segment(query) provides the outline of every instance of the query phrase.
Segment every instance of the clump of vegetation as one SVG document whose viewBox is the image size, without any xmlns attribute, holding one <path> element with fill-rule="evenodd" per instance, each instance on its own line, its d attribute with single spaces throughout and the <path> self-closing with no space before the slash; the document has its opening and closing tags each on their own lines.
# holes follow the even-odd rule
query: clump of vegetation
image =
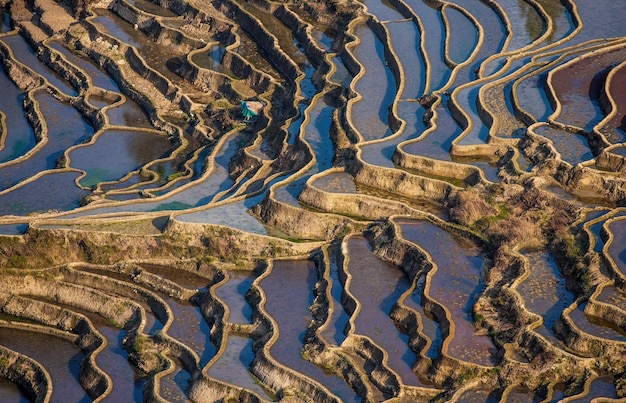
<svg viewBox="0 0 626 403">
<path fill-rule="evenodd" d="M 153 341 L 150 337 L 142 334 L 137 334 L 132 341 L 132 345 L 127 347 L 129 351 L 129 359 L 134 365 L 145 373 L 156 373 L 162 371 L 167 366 L 167 362 L 159 353 L 161 349 L 159 345 Z"/>
<path fill-rule="evenodd" d="M 221 261 L 236 261 L 242 258 L 246 255 L 242 250 L 238 242 L 234 239 L 232 231 L 226 228 L 216 228 L 211 233 L 205 234 L 200 237 L 201 242 L 207 249 L 210 254 Z"/>
<path fill-rule="evenodd" d="M 615 382 L 617 397 L 620 398 L 626 397 L 626 374 L 622 374 L 621 376 L 617 378 Z"/>
<path fill-rule="evenodd" d="M 577 217 L 577 208 L 539 188 L 531 181 L 523 186 L 507 185 L 495 185 L 484 188 L 476 187 L 457 192 L 447 203 L 451 220 L 478 232 L 485 234 L 490 241 L 492 247 L 496 248 L 504 245 L 534 247 L 542 246 L 556 239 L 568 239 L 568 230 Z M 576 247 L 569 242 L 570 247 Z"/>
<path fill-rule="evenodd" d="M 450 217 L 453 221 L 462 225 L 470 227 L 475 223 L 489 216 L 493 216 L 498 214 L 498 209 L 493 205 L 487 202 L 483 194 L 477 188 L 470 188 L 457 192 L 454 197 L 448 203 Z"/>
<path fill-rule="evenodd" d="M 232 130 L 237 124 L 241 123 L 242 118 L 239 109 L 231 104 L 226 99 L 222 98 L 215 101 L 207 105 L 204 112 L 209 120 L 214 123 L 217 128 L 223 133 Z"/>
<path fill-rule="evenodd" d="M 354 0 L 316 0 L 312 1 L 292 0 L 293 3 L 301 7 L 308 13 L 315 18 L 322 21 L 330 16 L 336 16 L 336 21 L 348 21 L 358 16 L 363 10 L 362 4 Z"/>
</svg>

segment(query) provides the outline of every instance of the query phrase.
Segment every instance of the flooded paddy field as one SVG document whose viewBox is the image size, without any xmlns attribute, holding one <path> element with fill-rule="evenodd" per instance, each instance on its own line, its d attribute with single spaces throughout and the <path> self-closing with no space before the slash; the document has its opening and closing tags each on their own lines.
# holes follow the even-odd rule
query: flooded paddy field
<svg viewBox="0 0 626 403">
<path fill-rule="evenodd" d="M 276 322 L 278 338 L 270 348 L 269 352 L 278 362 L 318 382 L 344 401 L 355 401 L 355 393 L 343 380 L 308 361 L 302 356 L 302 352 L 307 324 L 309 320 L 309 307 L 313 301 L 312 289 L 317 280 L 317 274 L 314 265 L 309 261 L 275 261 L 270 274 L 258 283 L 265 294 L 267 299 L 263 308 Z"/>
<path fill-rule="evenodd" d="M 399 224 L 404 237 L 426 250 L 438 270 L 430 275 L 428 288 L 423 291 L 437 301 L 446 301 L 441 304 L 446 306 L 454 323 L 455 333 L 452 339 L 448 344 L 448 354 L 458 358 L 486 365 L 490 365 L 495 347 L 489 338 L 475 333 L 471 309 L 475 303 L 476 296 L 482 292 L 482 273 L 484 261 L 479 249 L 470 243 L 463 244 L 462 240 L 456 239 L 448 233 L 427 222 L 400 221 Z"/>
<path fill-rule="evenodd" d="M 616 401 L 626 398 L 626 175 L 626 100 L 623 89 L 626 78 L 626 6 L 622 1 L 544 0 L 445 1 L 409 0 L 176 0 L 120 0 L 93 2 L 0 1 L 0 347 L 0 402 L 35 401 L 331 402 Z"/>
<path fill-rule="evenodd" d="M 0 156 L 0 163 L 4 163 L 24 155 L 34 147 L 36 141 L 32 126 L 28 122 L 23 109 L 23 95 L 20 91 L 3 71 L 0 75 L 0 85 L 2 86 L 5 101 L 3 104 L 3 122 L 7 129 L 2 135 L 3 147 Z"/>
<path fill-rule="evenodd" d="M 3 346 L 33 358 L 47 369 L 52 379 L 54 391 L 50 401 L 61 402 L 65 401 L 86 402 L 91 401 L 78 382 L 78 376 L 81 362 L 85 355 L 72 342 L 35 332 L 18 329 L 2 328 L 0 337 Z"/>
</svg>

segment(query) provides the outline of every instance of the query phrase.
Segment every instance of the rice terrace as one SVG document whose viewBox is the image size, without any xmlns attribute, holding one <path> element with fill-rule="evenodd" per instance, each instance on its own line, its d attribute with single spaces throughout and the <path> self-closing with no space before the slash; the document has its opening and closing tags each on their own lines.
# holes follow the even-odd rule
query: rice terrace
<svg viewBox="0 0 626 403">
<path fill-rule="evenodd" d="M 623 402 L 626 396 L 626 0 L 0 0 L 0 402 Z"/>
</svg>

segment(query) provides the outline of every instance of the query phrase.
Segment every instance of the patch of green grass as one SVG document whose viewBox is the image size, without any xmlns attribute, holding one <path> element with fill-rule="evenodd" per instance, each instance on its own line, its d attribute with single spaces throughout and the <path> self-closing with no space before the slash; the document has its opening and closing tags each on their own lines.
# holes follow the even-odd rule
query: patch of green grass
<svg viewBox="0 0 626 403">
<path fill-rule="evenodd" d="M 561 247 L 563 252 L 567 256 L 571 259 L 578 260 L 582 259 L 584 257 L 584 253 L 582 247 L 578 244 L 573 236 L 569 235 L 562 239 Z"/>
<path fill-rule="evenodd" d="M 462 384 L 472 379 L 476 376 L 475 372 L 471 369 L 465 369 L 457 376 L 455 380 L 457 384 Z"/>
<path fill-rule="evenodd" d="M 4 356 L 0 356 L 0 368 L 5 368 L 5 369 L 9 367 L 10 363 L 9 359 L 8 357 L 3 355 Z"/>
<path fill-rule="evenodd" d="M 498 202 L 495 206 L 499 212 L 497 214 L 483 217 L 475 221 L 472 226 L 473 230 L 481 231 L 487 228 L 491 225 L 498 222 L 505 220 L 510 217 L 511 213 L 510 209 L 506 205 Z"/>
<path fill-rule="evenodd" d="M 14 254 L 10 256 L 9 255 L 7 262 L 7 266 L 11 267 L 16 268 L 24 267 L 26 264 L 26 259 L 23 255 L 19 254 Z"/>
<path fill-rule="evenodd" d="M 172 174 L 167 177 L 167 181 L 172 181 L 176 179 L 177 178 L 184 176 L 187 173 L 183 171 L 179 171 Z"/>
</svg>

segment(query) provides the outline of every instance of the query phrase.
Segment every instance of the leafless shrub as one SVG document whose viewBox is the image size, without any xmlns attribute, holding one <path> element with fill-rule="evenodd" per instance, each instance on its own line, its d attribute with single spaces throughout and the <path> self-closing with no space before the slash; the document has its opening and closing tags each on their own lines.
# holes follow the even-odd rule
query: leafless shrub
<svg viewBox="0 0 626 403">
<path fill-rule="evenodd" d="M 213 384 L 204 380 L 200 380 L 194 383 L 192 387 L 190 392 L 190 396 L 194 401 L 205 402 L 214 402 L 225 401 L 228 395 L 227 391 L 217 387 Z"/>
<path fill-rule="evenodd" d="M 543 236 L 540 227 L 532 217 L 522 216 L 514 216 L 500 221 L 491 223 L 488 229 L 489 234 L 500 243 L 504 243 L 513 245 L 530 247 L 535 246 L 540 246 L 543 242 Z"/>
<path fill-rule="evenodd" d="M 488 216 L 497 214 L 498 210 L 493 206 L 489 204 L 485 201 L 485 196 L 480 194 L 476 189 L 472 188 L 458 192 L 454 198 L 449 203 L 449 211 L 450 217 L 453 221 L 466 226 L 469 226 L 478 220 Z"/>
</svg>

